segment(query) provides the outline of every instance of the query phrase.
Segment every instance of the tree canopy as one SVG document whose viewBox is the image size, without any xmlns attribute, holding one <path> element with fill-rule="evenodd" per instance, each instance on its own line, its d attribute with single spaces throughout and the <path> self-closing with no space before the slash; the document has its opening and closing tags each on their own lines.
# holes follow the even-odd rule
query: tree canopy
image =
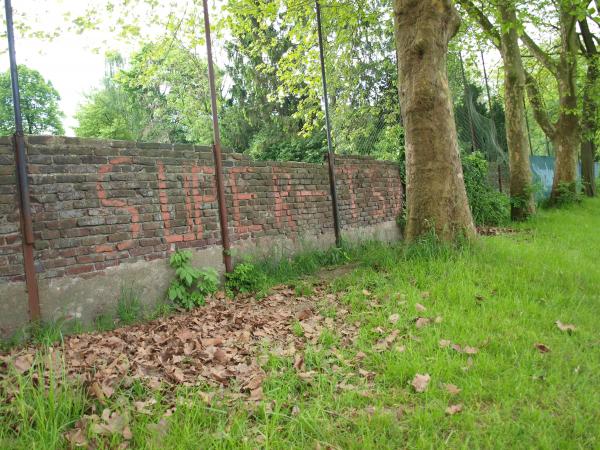
<svg viewBox="0 0 600 450">
<path fill-rule="evenodd" d="M 33 135 L 48 134 L 59 135 L 64 133 L 62 119 L 64 115 L 61 111 L 59 105 L 60 98 L 59 94 L 50 81 L 45 80 L 38 70 L 31 69 L 24 65 L 18 65 L 21 100 L 21 105 L 24 133 Z M 0 134 L 7 135 L 14 133 L 15 127 L 10 70 L 0 74 Z"/>
</svg>

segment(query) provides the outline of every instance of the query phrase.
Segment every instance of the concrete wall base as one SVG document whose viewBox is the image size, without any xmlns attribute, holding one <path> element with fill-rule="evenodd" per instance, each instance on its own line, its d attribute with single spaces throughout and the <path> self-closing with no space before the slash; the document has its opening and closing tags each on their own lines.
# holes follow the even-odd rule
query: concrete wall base
<svg viewBox="0 0 600 450">
<path fill-rule="evenodd" d="M 39 284 L 42 316 L 47 321 L 64 319 L 80 321 L 84 324 L 89 324 L 101 315 L 115 313 L 118 300 L 123 289 L 132 289 L 139 297 L 144 307 L 150 309 L 165 299 L 167 289 L 174 273 L 166 260 L 124 262 L 118 266 L 106 269 L 102 272 L 80 277 L 74 276 L 40 280 Z M 301 235 L 293 239 L 279 236 L 271 236 L 236 242 L 233 247 L 234 258 L 238 261 L 247 255 L 262 258 L 280 259 L 302 251 L 325 249 L 333 245 L 335 241 L 333 231 L 324 233 Z M 0 285 L 0 336 L 7 337 L 28 323 L 27 296 L 24 282 L 12 282 Z M 392 242 L 401 238 L 398 225 L 392 220 L 378 224 L 343 230 L 343 238 L 350 242 L 373 240 Z M 194 267 L 212 267 L 223 274 L 222 251 L 221 246 L 212 246 L 202 249 L 192 249 Z"/>
</svg>

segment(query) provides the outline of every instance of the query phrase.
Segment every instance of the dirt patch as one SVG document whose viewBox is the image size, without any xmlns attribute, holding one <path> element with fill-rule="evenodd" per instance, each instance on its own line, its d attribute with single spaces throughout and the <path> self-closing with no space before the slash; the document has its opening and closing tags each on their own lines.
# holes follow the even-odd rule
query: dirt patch
<svg viewBox="0 0 600 450">
<path fill-rule="evenodd" d="M 319 271 L 315 276 L 316 279 L 323 281 L 330 281 L 341 277 L 351 272 L 360 267 L 360 263 L 354 263 L 350 264 L 346 264 L 342 266 L 331 268 L 326 268 Z"/>
<path fill-rule="evenodd" d="M 477 228 L 477 234 L 484 236 L 491 236 L 506 235 L 515 234 L 519 232 L 519 230 L 513 228 L 503 227 L 491 227 L 481 226 Z"/>
</svg>

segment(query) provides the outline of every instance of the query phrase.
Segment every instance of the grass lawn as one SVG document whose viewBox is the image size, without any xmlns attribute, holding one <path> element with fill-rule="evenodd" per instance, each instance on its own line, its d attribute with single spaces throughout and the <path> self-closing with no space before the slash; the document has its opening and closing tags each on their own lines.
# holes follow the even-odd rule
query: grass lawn
<svg viewBox="0 0 600 450">
<path fill-rule="evenodd" d="M 336 277 L 327 277 L 327 291 L 339 294 L 340 307 L 348 311 L 343 320 L 356 327 L 356 338 L 345 346 L 338 328 L 323 329 L 317 342 L 306 342 L 302 371 L 294 357 L 271 354 L 268 345 L 258 359 L 268 376 L 263 383 L 263 401 L 251 402 L 228 395 L 226 390 L 204 386 L 152 389 L 140 383 L 122 389 L 101 404 L 73 382 L 50 391 L 40 388 L 34 372 L 17 375 L 14 369 L 0 382 L 0 448 L 54 448 L 69 447 L 64 435 L 85 415 L 101 415 L 105 408 L 118 414 L 129 426 L 126 432 L 101 433 L 91 424 L 70 440 L 84 442 L 95 448 L 115 448 L 122 444 L 132 448 L 321 448 L 600 448 L 600 263 L 600 201 L 594 200 L 563 210 L 543 211 L 513 234 L 481 238 L 459 249 L 440 248 L 427 242 L 408 248 L 372 244 L 356 253 L 356 266 Z M 412 384 L 417 374 L 430 376 L 428 384 L 418 393 Z M 325 306 L 319 314 L 335 319 L 337 309 Z M 302 325 L 290 323 L 290 332 L 302 337 Z M 555 322 L 575 326 L 575 331 L 561 330 Z M 300 284 L 310 294 L 310 278 Z"/>
</svg>

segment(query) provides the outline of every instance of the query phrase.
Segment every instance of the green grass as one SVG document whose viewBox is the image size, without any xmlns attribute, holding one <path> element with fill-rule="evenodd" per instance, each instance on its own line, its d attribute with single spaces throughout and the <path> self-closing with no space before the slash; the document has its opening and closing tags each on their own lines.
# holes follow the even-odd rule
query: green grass
<svg viewBox="0 0 600 450">
<path fill-rule="evenodd" d="M 306 369 L 317 373 L 310 384 L 298 377 L 291 358 L 268 356 L 263 367 L 269 375 L 263 386 L 266 400 L 253 408 L 239 401 L 202 401 L 198 388 L 178 388 L 173 401 L 139 386 L 119 393 L 107 407 L 130 414 L 132 433 L 131 448 L 309 448 L 600 448 L 600 264 L 600 201 L 594 200 L 564 209 L 543 211 L 529 222 L 518 226 L 520 234 L 483 238 L 459 248 L 443 247 L 428 240 L 409 248 L 373 244 L 347 252 L 358 267 L 331 282 L 330 290 L 340 292 L 351 322 L 360 321 L 359 336 L 354 346 L 342 348 L 335 332 L 323 332 L 316 345 L 308 345 L 305 352 Z M 30 379 L 21 377 L 18 386 L 23 398 L 18 409 L 3 406 L 0 415 L 0 448 L 53 448 L 65 446 L 60 433 L 82 414 L 82 394 L 76 387 L 63 391 L 52 414 L 49 396 L 36 389 Z M 375 352 L 373 346 L 381 337 L 378 327 L 388 333 L 397 328 L 404 351 Z M 417 372 L 431 374 L 430 386 L 424 393 L 416 394 L 409 384 Z M 440 338 L 479 348 L 478 354 L 470 356 L 439 345 Z M 157 398 L 148 415 L 134 413 L 133 401 Z M 299 263 L 289 262 L 274 271 L 273 282 L 285 279 Z M 416 329 L 416 316 L 442 317 L 442 322 Z M 301 273 L 309 273 L 318 267 L 317 261 L 306 255 Z M 123 439 L 117 435 L 99 444 L 100 448 L 115 448 Z M 576 325 L 576 331 L 570 334 L 557 329 L 556 320 Z M 463 412 L 449 417 L 444 410 L 453 403 L 462 403 Z M 456 384 L 462 391 L 453 397 L 444 388 L 444 383 Z M 174 400 L 177 406 L 174 414 L 158 424 Z M 304 280 L 297 285 L 297 294 L 311 291 Z M 547 345 L 551 352 L 541 353 L 534 347 L 538 342 Z M 371 382 L 358 372 L 359 368 L 375 374 Z M 414 303 L 425 304 L 427 311 L 418 313 Z M 388 317 L 397 313 L 400 319 L 392 325 Z M 359 361 L 355 357 L 359 351 L 367 355 Z M 376 309 L 369 304 L 374 300 L 382 306 Z M 323 311 L 323 316 L 335 315 L 335 311 Z M 88 411 L 93 402 L 86 398 Z"/>
</svg>

